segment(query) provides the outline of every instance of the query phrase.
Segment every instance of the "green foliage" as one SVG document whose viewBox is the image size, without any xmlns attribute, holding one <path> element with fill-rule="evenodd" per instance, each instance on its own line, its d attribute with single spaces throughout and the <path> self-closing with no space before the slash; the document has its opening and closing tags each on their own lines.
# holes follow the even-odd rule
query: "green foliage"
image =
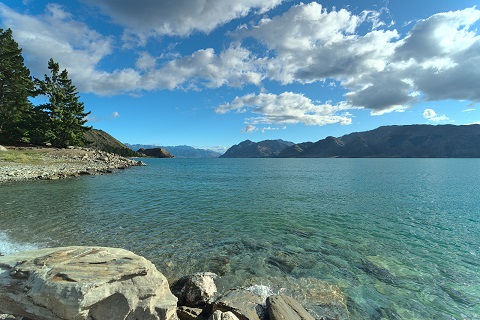
<svg viewBox="0 0 480 320">
<path fill-rule="evenodd" d="M 0 142 L 13 142 L 23 140 L 28 134 L 28 123 L 30 112 L 32 107 L 29 98 L 33 92 L 33 82 L 29 70 L 25 67 L 21 49 L 19 48 L 18 43 L 14 41 L 11 29 L 4 30 L 0 28 Z"/>
<path fill-rule="evenodd" d="M 51 72 L 51 76 L 45 75 L 44 80 L 32 79 L 29 71 L 25 66 L 22 51 L 12 37 L 12 31 L 0 29 L 0 143 L 9 143 L 28 142 L 38 144 L 44 144 L 49 143 L 54 146 L 63 147 L 69 145 L 84 145 L 87 141 L 84 135 L 91 127 L 85 127 L 86 118 L 89 112 L 85 112 L 83 103 L 79 101 L 78 93 L 68 76 L 67 70 L 60 71 L 59 64 L 52 59 L 48 62 L 48 68 Z M 48 98 L 48 102 L 38 106 L 33 106 L 29 98 L 39 94 Z"/>
<path fill-rule="evenodd" d="M 59 64 L 50 59 L 48 63 L 48 68 L 51 72 L 51 76 L 45 75 L 43 81 L 35 78 L 36 94 L 48 97 L 48 103 L 43 104 L 34 108 L 37 133 L 37 137 L 44 140 L 39 142 L 50 143 L 54 146 L 64 147 L 68 145 L 85 145 L 86 141 L 84 133 L 92 128 L 83 126 L 87 121 L 86 117 L 91 112 L 84 112 L 84 103 L 79 101 L 79 97 L 76 88 L 68 77 L 67 69 L 60 72 Z"/>
</svg>

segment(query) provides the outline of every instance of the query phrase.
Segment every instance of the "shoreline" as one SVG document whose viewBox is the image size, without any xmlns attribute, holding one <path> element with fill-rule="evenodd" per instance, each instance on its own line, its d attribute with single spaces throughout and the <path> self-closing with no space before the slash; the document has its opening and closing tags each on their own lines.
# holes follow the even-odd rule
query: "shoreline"
<svg viewBox="0 0 480 320">
<path fill-rule="evenodd" d="M 143 162 L 123 157 L 116 154 L 89 148 L 79 147 L 55 148 L 33 147 L 6 147 L 7 151 L 0 151 L 0 183 L 39 180 L 55 180 L 86 175 L 99 175 L 107 173 L 111 173 L 118 169 L 124 169 L 135 166 L 145 166 Z"/>
<path fill-rule="evenodd" d="M 263 284 L 255 284 L 238 287 L 234 286 L 219 292 L 215 280 L 220 276 L 211 272 L 197 272 L 169 281 L 151 261 L 123 248 L 93 246 L 70 246 L 39 249 L 19 252 L 0 257 L 0 279 L 4 290 L 0 292 L 0 319 L 15 319 L 20 316 L 35 319 L 123 319 L 128 318 L 166 320 L 227 320 L 301 319 L 305 320 L 324 319 L 341 320 L 350 318 L 345 295 L 325 283 L 326 291 L 309 302 L 322 305 L 319 309 L 304 308 L 304 294 L 275 291 L 270 287 Z"/>
</svg>

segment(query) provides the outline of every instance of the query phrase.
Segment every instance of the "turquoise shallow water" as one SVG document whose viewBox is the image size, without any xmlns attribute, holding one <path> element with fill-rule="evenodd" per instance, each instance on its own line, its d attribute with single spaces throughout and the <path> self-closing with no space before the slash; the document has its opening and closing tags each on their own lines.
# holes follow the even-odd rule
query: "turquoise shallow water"
<svg viewBox="0 0 480 320">
<path fill-rule="evenodd" d="M 98 245 L 124 247 L 148 258 L 170 279 L 198 271 L 212 271 L 222 275 L 218 285 L 223 288 L 253 282 L 281 286 L 283 278 L 287 282 L 311 278 L 321 280 L 337 286 L 347 295 L 350 319 L 480 319 L 480 159 L 147 159 L 148 166 L 128 169 L 115 174 L 56 181 L 41 181 L 0 185 L 0 253 L 35 247 L 66 245 Z"/>
</svg>

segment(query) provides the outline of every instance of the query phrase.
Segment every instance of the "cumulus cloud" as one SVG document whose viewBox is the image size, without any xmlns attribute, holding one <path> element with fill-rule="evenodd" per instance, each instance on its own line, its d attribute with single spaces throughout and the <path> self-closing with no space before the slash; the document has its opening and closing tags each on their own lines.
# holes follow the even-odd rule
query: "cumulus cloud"
<svg viewBox="0 0 480 320">
<path fill-rule="evenodd" d="M 136 62 L 136 68 L 140 70 L 154 70 L 156 65 L 156 59 L 147 52 L 142 52 Z"/>
<path fill-rule="evenodd" d="M 394 58 L 403 62 L 411 63 L 412 66 L 403 71 L 413 71 L 413 65 L 417 71 L 413 72 L 413 86 L 425 95 L 426 100 L 439 100 L 452 99 L 459 100 L 480 101 L 480 93 L 477 88 L 480 81 L 480 38 L 476 29 L 472 29 L 473 24 L 480 19 L 480 11 L 474 8 L 469 8 L 462 10 L 436 14 L 429 18 L 418 22 L 396 50 Z"/>
<path fill-rule="evenodd" d="M 410 32 L 402 39 L 396 30 L 381 30 L 380 12 L 369 11 L 356 15 L 345 9 L 328 11 L 319 4 L 312 2 L 291 7 L 285 14 L 270 18 L 264 18 L 256 26 L 238 31 L 242 38 L 251 37 L 263 43 L 268 50 L 269 57 L 263 61 L 267 78 L 276 80 L 284 84 L 295 83 L 308 83 L 332 79 L 338 81 L 347 92 L 345 96 L 347 103 L 355 107 L 369 108 L 374 115 L 404 110 L 422 99 L 430 100 L 461 99 L 472 101 L 480 101 L 480 92 L 476 87 L 480 80 L 480 38 L 473 26 L 480 18 L 480 11 L 474 8 L 436 14 L 426 19 L 416 22 Z M 366 23 L 372 23 L 371 31 L 361 34 L 359 27 Z"/>
<path fill-rule="evenodd" d="M 152 81 L 156 82 L 158 86 L 171 89 L 182 87 L 193 88 L 197 89 L 202 86 L 209 88 L 217 88 L 225 85 L 233 87 L 239 87 L 247 83 L 259 85 L 263 79 L 263 75 L 259 72 L 255 62 L 251 55 L 251 52 L 243 48 L 231 46 L 217 55 L 212 48 L 195 51 L 192 55 L 170 61 L 151 75 Z"/>
<path fill-rule="evenodd" d="M 236 88 L 251 84 L 262 88 L 266 81 L 274 81 L 283 85 L 312 83 L 331 84 L 345 91 L 345 101 L 335 106 L 332 114 L 325 113 L 329 104 L 317 105 L 311 101 L 315 111 L 304 111 L 307 97 L 290 93 L 279 95 L 246 95 L 216 109 L 218 113 L 244 109 L 258 115 L 250 119 L 248 123 L 300 123 L 310 124 L 347 123 L 352 117 L 339 114 L 339 109 L 366 108 L 374 115 L 403 110 L 423 100 L 433 101 L 450 99 L 463 100 L 475 103 L 480 101 L 480 37 L 474 24 L 480 20 L 480 11 L 474 7 L 456 11 L 440 13 L 412 23 L 412 28 L 404 37 L 391 27 L 391 22 L 385 22 L 385 9 L 355 13 L 348 9 L 328 10 L 319 3 L 311 2 L 292 6 L 282 14 L 265 16 L 257 23 L 248 24 L 238 28 L 231 43 L 226 42 L 223 51 L 207 47 L 185 55 L 169 52 L 157 57 L 146 51 L 132 51 L 138 56 L 132 65 L 121 68 L 106 70 L 101 67 L 106 58 L 113 54 L 116 39 L 100 34 L 75 18 L 60 5 L 48 4 L 44 14 L 37 16 L 18 13 L 0 2 L 0 17 L 3 25 L 13 28 L 15 38 L 23 49 L 27 64 L 37 77 L 47 72 L 46 63 L 51 56 L 66 68 L 80 91 L 108 95 L 123 93 L 135 94 L 145 90 L 171 89 L 197 90 L 227 86 Z M 99 6 L 115 22 L 125 27 L 127 32 L 146 39 L 150 36 L 186 36 L 195 31 L 208 33 L 223 24 L 253 12 L 264 13 L 280 4 L 282 0 L 247 0 L 237 1 L 207 0 L 198 1 L 176 0 L 159 1 L 149 0 L 130 1 L 124 0 L 83 0 L 95 6 Z M 289 108 L 283 103 L 289 94 L 292 103 Z M 279 106 L 275 109 L 268 101 L 278 99 Z"/>
<path fill-rule="evenodd" d="M 104 13 L 111 17 L 114 22 L 126 27 L 126 33 L 134 34 L 142 38 L 150 36 L 188 36 L 194 31 L 209 33 L 217 27 L 238 18 L 243 17 L 251 12 L 264 13 L 280 4 L 283 0 L 239 0 L 235 1 L 213 0 L 139 0 L 135 1 L 125 0 L 84 0 L 94 5 L 100 7 Z"/>
<path fill-rule="evenodd" d="M 427 108 L 429 109 L 425 109 L 423 113 L 423 117 L 428 120 L 434 122 L 439 122 L 451 120 L 449 118 L 444 115 L 437 115 L 436 113 L 433 109 Z"/>
<path fill-rule="evenodd" d="M 27 64 L 35 76 L 40 77 L 47 72 L 47 62 L 51 56 L 59 63 L 62 69 L 67 69 L 76 86 L 83 92 L 91 92 L 101 95 L 111 95 L 125 93 L 133 93 L 143 90 L 170 89 L 180 88 L 184 89 L 215 88 L 225 85 L 239 87 L 247 83 L 259 85 L 263 78 L 251 56 L 251 52 L 243 48 L 232 46 L 217 54 L 210 48 L 199 50 L 188 56 L 178 57 L 167 62 L 157 68 L 158 59 L 147 52 L 143 51 L 139 53 L 134 68 L 116 69 L 112 71 L 106 71 L 99 68 L 100 62 L 113 52 L 113 39 L 101 35 L 84 24 L 73 20 L 72 16 L 59 5 L 48 5 L 45 14 L 38 16 L 23 15 L 12 10 L 0 3 L 0 16 L 5 24 L 13 29 L 15 39 L 23 49 Z M 52 47 L 57 48 L 52 53 Z"/>
<path fill-rule="evenodd" d="M 115 118 L 121 117 L 120 116 L 119 112 L 116 112 L 116 111 L 112 113 L 112 117 Z"/>
<path fill-rule="evenodd" d="M 290 92 L 285 92 L 279 95 L 268 93 L 250 94 L 235 98 L 232 102 L 221 105 L 216 109 L 216 112 L 222 114 L 234 111 L 242 113 L 249 112 L 259 116 L 254 116 L 246 119 L 248 123 L 252 125 L 259 124 L 282 124 L 287 125 L 301 123 L 308 125 L 322 125 L 338 123 L 344 125 L 351 124 L 351 117 L 349 113 L 338 114 L 350 108 L 345 104 L 334 105 L 328 104 L 316 104 L 304 95 Z"/>
<path fill-rule="evenodd" d="M 329 12 L 318 3 L 314 2 L 307 4 L 302 4 L 291 7 L 287 12 L 282 15 L 263 19 L 255 26 L 247 30 L 240 30 L 241 37 L 251 37 L 260 41 L 270 50 L 274 51 L 277 55 L 266 63 L 267 72 L 268 76 L 285 84 L 296 82 L 308 83 L 329 78 L 341 80 L 355 76 L 366 71 L 380 71 L 384 69 L 387 57 L 393 53 L 395 46 L 392 40 L 398 38 L 398 33 L 394 31 L 374 30 L 361 37 L 357 33 L 359 26 L 367 21 L 372 11 L 359 15 L 355 15 L 346 9 L 334 10 Z"/>
</svg>

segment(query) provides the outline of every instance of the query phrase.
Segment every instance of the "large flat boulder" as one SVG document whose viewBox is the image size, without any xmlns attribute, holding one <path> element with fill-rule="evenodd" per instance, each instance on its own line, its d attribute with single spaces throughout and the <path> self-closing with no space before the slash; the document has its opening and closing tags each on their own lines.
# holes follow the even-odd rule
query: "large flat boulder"
<svg viewBox="0 0 480 320">
<path fill-rule="evenodd" d="M 99 247 L 61 247 L 27 251 L 0 257 L 0 313 L 4 313 L 27 317 L 33 320 L 80 320 L 84 319 L 97 320 L 135 319 L 172 320 L 177 319 L 176 312 L 177 299 L 170 291 L 167 280 L 150 261 L 123 249 Z"/>
</svg>

